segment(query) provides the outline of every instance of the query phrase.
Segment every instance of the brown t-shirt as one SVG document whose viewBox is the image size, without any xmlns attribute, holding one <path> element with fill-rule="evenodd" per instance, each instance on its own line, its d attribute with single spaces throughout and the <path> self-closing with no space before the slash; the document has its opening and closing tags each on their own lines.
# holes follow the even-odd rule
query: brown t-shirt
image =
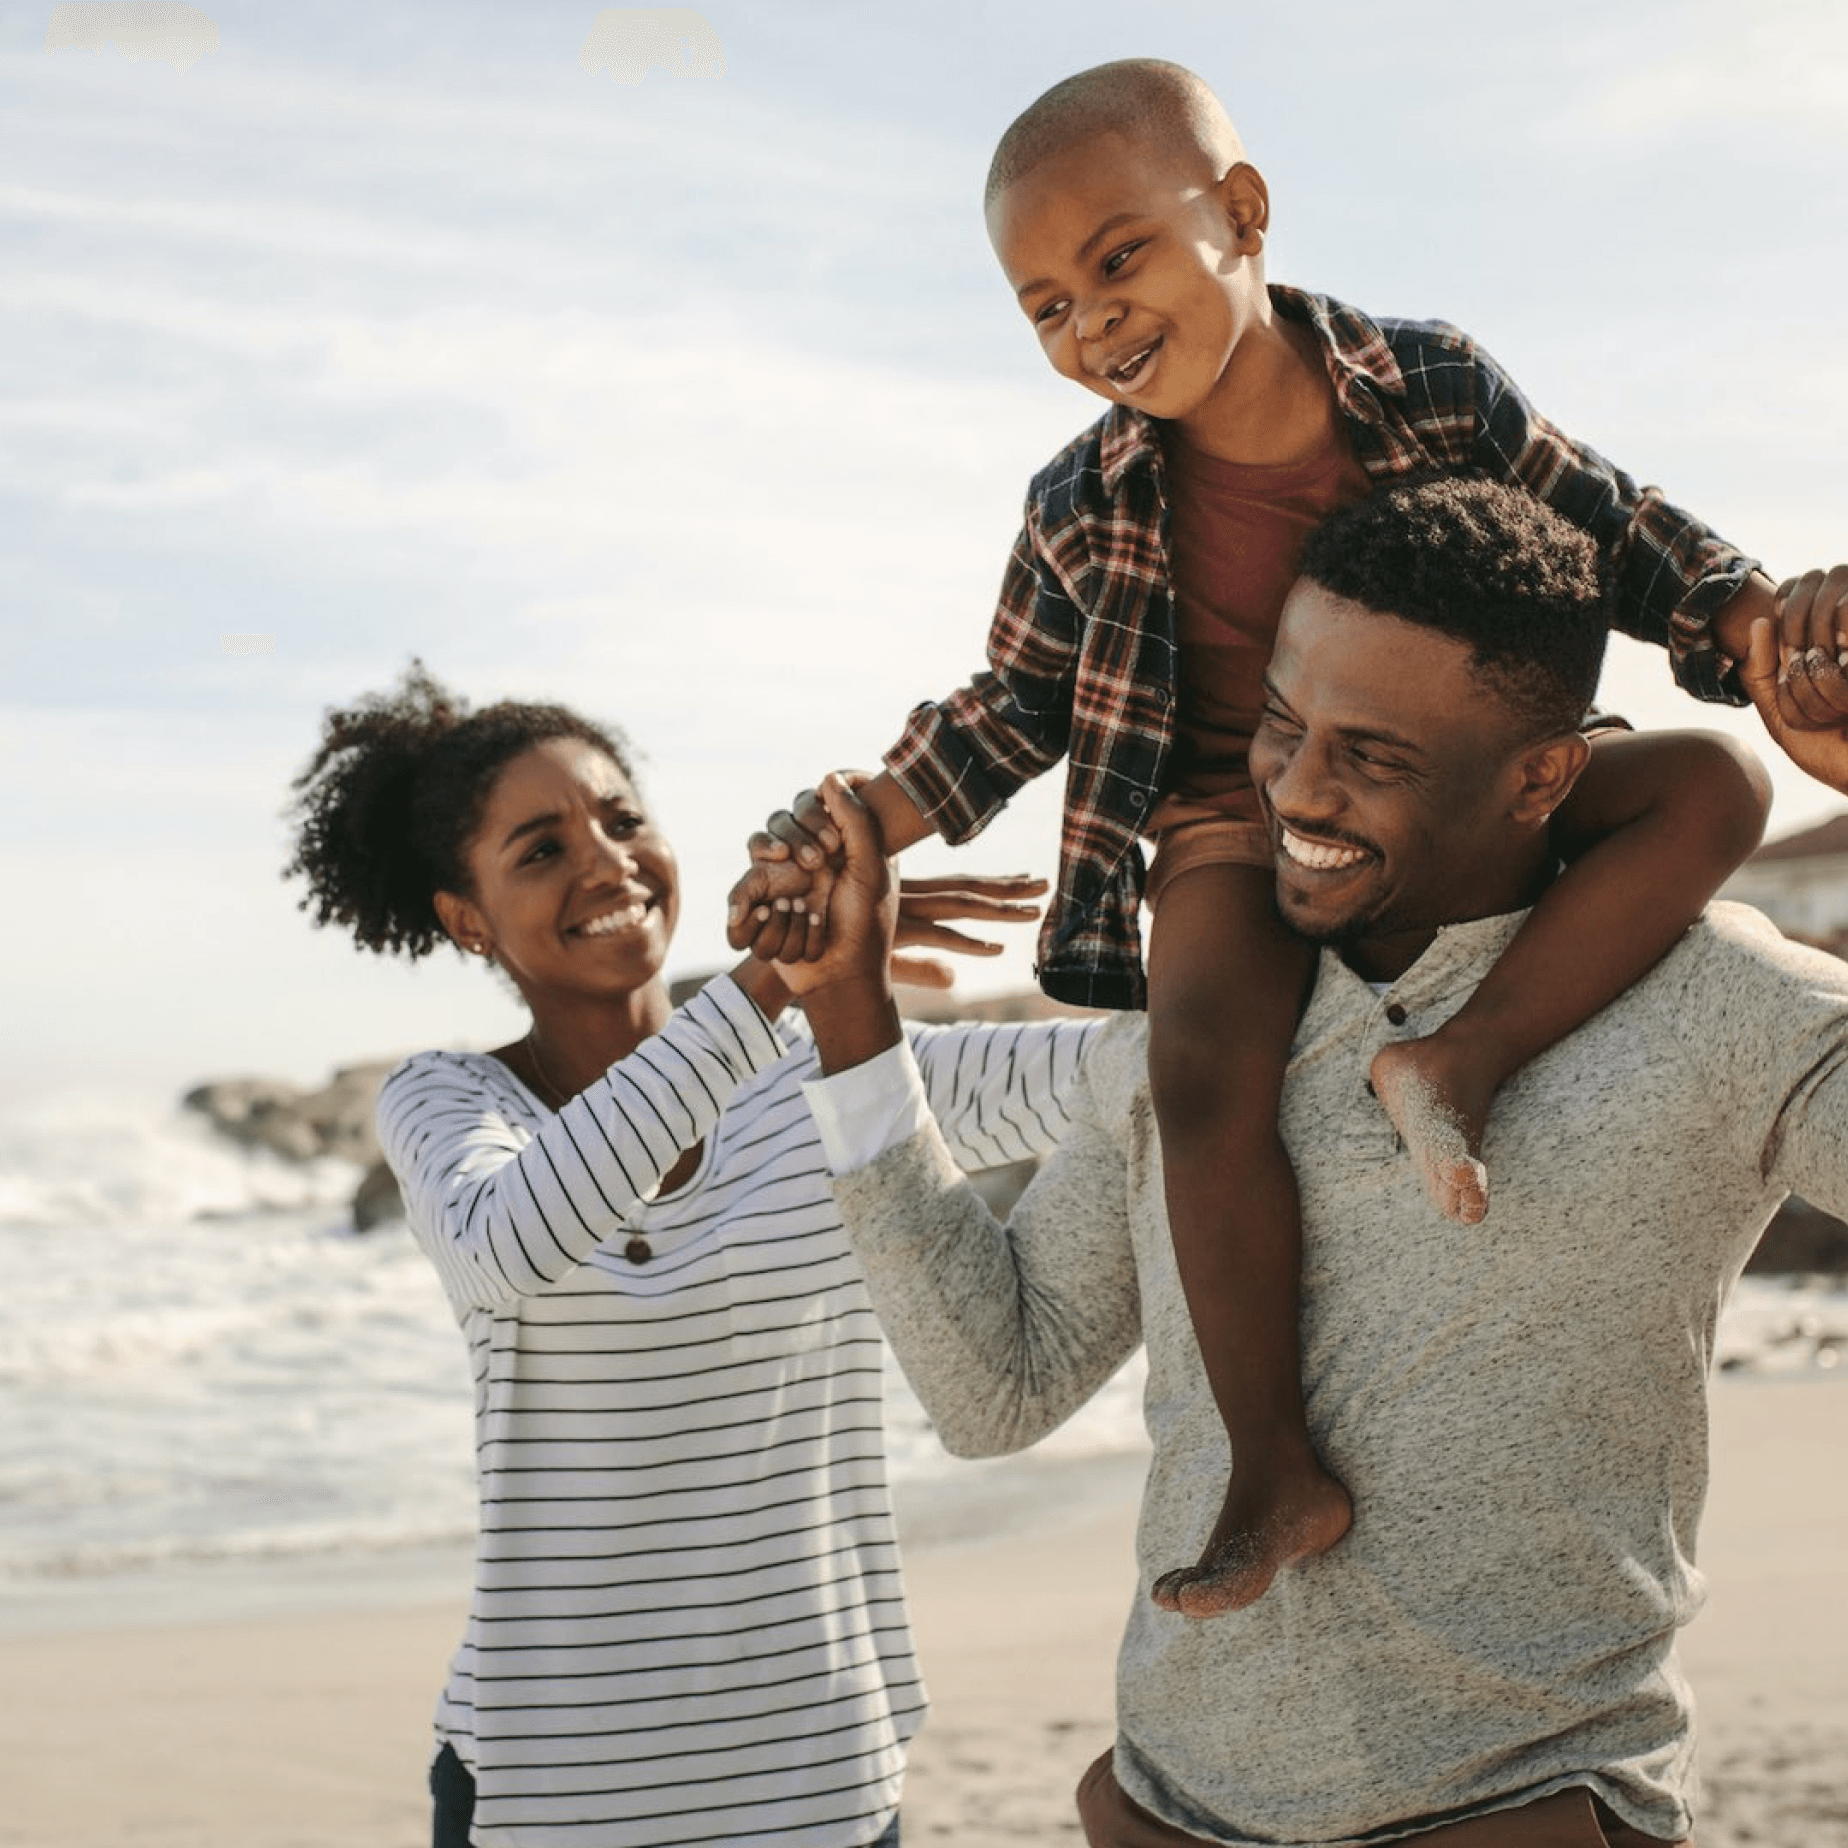
<svg viewBox="0 0 1848 1848">
<path fill-rule="evenodd" d="M 1170 511 L 1169 551 L 1179 650 L 1176 746 L 1164 796 L 1151 819 L 1151 828 L 1161 826 L 1170 803 L 1205 804 L 1237 820 L 1261 818 L 1247 763 L 1249 745 L 1263 706 L 1262 678 L 1271 654 L 1283 601 L 1295 579 L 1300 552 L 1309 532 L 1338 508 L 1365 498 L 1371 486 L 1337 417 L 1322 448 L 1300 462 L 1280 466 L 1229 463 L 1193 447 L 1172 424 L 1162 428 Z"/>
</svg>

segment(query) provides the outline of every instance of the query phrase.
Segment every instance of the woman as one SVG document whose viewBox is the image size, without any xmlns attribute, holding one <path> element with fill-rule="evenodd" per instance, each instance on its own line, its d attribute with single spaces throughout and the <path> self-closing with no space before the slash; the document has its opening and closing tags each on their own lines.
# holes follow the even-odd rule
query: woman
<svg viewBox="0 0 1848 1848">
<path fill-rule="evenodd" d="M 345 926 L 363 948 L 420 957 L 446 940 L 500 968 L 531 1011 L 527 1032 L 491 1054 L 428 1052 L 400 1065 L 381 1090 L 379 1129 L 417 1237 L 437 1268 L 468 1342 L 474 1371 L 481 1524 L 471 1615 L 436 1716 L 435 1842 L 631 1848 L 752 1840 L 842 1848 L 895 1842 L 903 1755 L 926 1704 L 911 1650 L 883 1470 L 880 1337 L 833 1205 L 800 1082 L 815 1072 L 806 1042 L 780 1039 L 771 1025 L 788 998 L 775 964 L 750 961 L 672 1011 L 661 974 L 680 902 L 673 854 L 640 800 L 619 738 L 558 706 L 502 703 L 471 713 L 415 664 L 397 689 L 328 715 L 319 751 L 298 779 L 296 856 L 316 923 Z M 978 1167 L 1044 1151 L 1065 1123 L 1059 1104 L 1089 1030 L 1050 1024 L 914 1031 L 929 1093 L 962 1160 Z M 923 914 L 1013 918 L 1024 882 L 996 882 L 980 897 L 936 895 L 913 909 L 906 941 L 953 937 Z"/>
</svg>

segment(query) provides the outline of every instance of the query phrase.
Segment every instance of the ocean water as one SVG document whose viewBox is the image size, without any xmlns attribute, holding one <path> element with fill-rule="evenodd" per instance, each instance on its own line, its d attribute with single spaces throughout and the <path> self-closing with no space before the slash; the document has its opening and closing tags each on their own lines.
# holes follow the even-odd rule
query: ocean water
<svg viewBox="0 0 1848 1848">
<path fill-rule="evenodd" d="M 467 1544 L 474 1520 L 469 1394 L 462 1344 L 434 1276 L 401 1224 L 355 1236 L 345 1210 L 357 1172 L 337 1161 L 302 1167 L 236 1148 L 181 1111 L 94 1102 L 11 1112 L 0 1130 L 0 1629 L 30 1625 L 34 1605 L 155 1576 L 268 1560 L 312 1571 Z M 1729 1370 L 1825 1376 L 1848 1354 L 1848 1291 L 1747 1279 L 1722 1325 L 1718 1360 Z M 1027 1502 L 1129 1480 L 1144 1451 L 1139 1360 L 1043 1446 L 1012 1494 Z M 1006 1519 L 1007 1495 L 990 1469 L 986 1499 L 957 1501 L 950 1484 L 984 1479 L 946 1458 L 895 1367 L 887 1385 L 892 1474 L 902 1507 L 933 1509 L 932 1541 L 955 1540 L 957 1521 Z"/>
</svg>

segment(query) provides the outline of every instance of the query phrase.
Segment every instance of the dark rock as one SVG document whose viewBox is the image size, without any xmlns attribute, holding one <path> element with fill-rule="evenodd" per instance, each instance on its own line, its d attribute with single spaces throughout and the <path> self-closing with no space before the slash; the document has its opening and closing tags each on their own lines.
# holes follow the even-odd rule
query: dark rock
<svg viewBox="0 0 1848 1848">
<path fill-rule="evenodd" d="M 332 1155 L 368 1170 L 354 1199 L 355 1224 L 361 1229 L 402 1214 L 393 1180 L 388 1194 L 375 1174 L 384 1170 L 374 1120 L 378 1089 L 396 1061 L 378 1060 L 339 1069 L 328 1083 L 314 1090 L 274 1078 L 254 1077 L 216 1080 L 201 1084 L 185 1095 L 183 1105 L 204 1115 L 219 1132 L 246 1147 L 264 1148 L 288 1160 L 305 1161 Z"/>
<path fill-rule="evenodd" d="M 355 1192 L 351 1207 L 355 1231 L 363 1232 L 405 1217 L 405 1208 L 397 1178 L 387 1163 L 380 1159 L 368 1169 Z"/>
</svg>

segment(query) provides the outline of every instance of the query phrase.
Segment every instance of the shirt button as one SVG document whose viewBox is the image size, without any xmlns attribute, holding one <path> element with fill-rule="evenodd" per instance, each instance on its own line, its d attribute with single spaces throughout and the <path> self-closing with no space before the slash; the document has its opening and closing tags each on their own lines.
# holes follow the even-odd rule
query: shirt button
<svg viewBox="0 0 1848 1848">
<path fill-rule="evenodd" d="M 1129 803 L 1132 808 L 1139 809 L 1144 808 L 1146 799 L 1142 791 L 1132 791 L 1129 796 Z"/>
<path fill-rule="evenodd" d="M 1385 1010 L 1387 1021 L 1394 1026 L 1404 1025 L 1408 1017 L 1407 1009 L 1398 1002 L 1391 1002 Z"/>
</svg>

